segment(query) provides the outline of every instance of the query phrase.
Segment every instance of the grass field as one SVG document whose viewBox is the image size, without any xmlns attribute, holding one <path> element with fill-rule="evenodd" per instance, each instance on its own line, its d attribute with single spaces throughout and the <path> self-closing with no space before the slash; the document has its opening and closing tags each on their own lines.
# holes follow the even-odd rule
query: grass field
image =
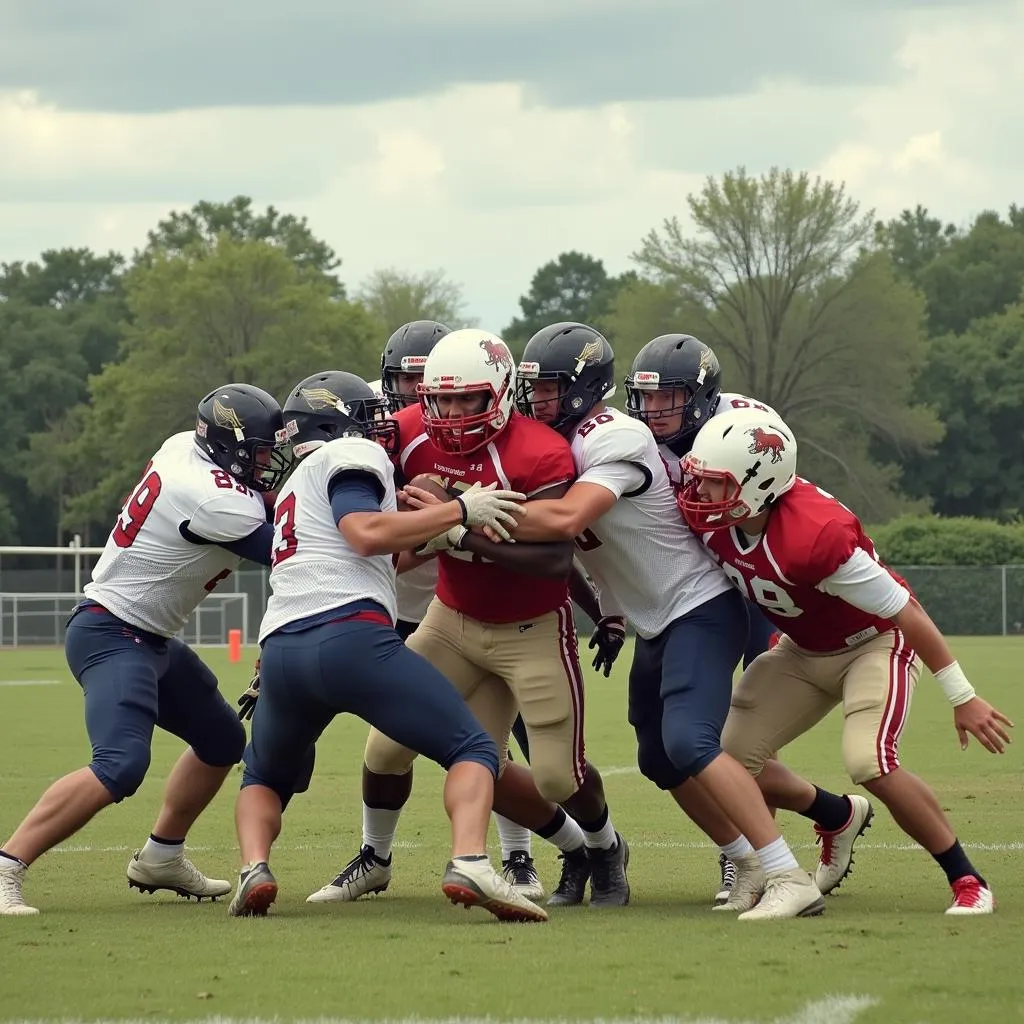
<svg viewBox="0 0 1024 1024">
<path fill-rule="evenodd" d="M 903 744 L 903 760 L 935 786 L 965 845 L 996 891 L 999 909 L 992 918 L 944 918 L 949 893 L 939 868 L 896 829 L 882 809 L 860 844 L 855 871 L 818 919 L 750 925 L 708 910 L 717 880 L 717 854 L 665 798 L 635 773 L 631 733 L 624 719 L 626 650 L 613 679 L 589 679 L 588 754 L 603 771 L 614 820 L 631 845 L 632 905 L 621 911 L 567 910 L 540 926 L 501 925 L 484 912 L 453 908 L 439 893 L 439 878 L 447 857 L 447 827 L 440 801 L 440 769 L 420 761 L 414 793 L 401 824 L 392 886 L 384 896 L 347 905 L 307 906 L 305 896 L 328 880 L 359 846 L 359 773 L 365 726 L 342 718 L 325 734 L 311 791 L 292 804 L 272 862 L 282 890 L 269 919 L 231 920 L 224 901 L 196 905 L 167 894 L 143 895 L 127 888 L 124 870 L 131 851 L 145 840 L 158 807 L 163 781 L 181 746 L 159 734 L 149 777 L 136 797 L 105 812 L 67 844 L 40 860 L 28 875 L 27 896 L 43 912 L 35 919 L 0 918 L 0 1019 L 415 1019 L 474 1018 L 547 1020 L 652 1019 L 911 1024 L 1024 1020 L 1024 986 L 1019 977 L 1024 876 L 1024 782 L 1016 746 L 1003 757 L 958 748 L 949 710 L 930 677 L 923 679 Z M 0 842 L 50 781 L 89 760 L 79 690 L 67 673 L 61 650 L 0 651 Z M 970 638 L 955 642 L 956 654 L 979 689 L 1018 722 L 1024 722 L 1024 698 L 1019 685 L 1024 639 Z M 190 855 L 208 875 L 237 878 L 232 812 L 237 776 L 233 777 L 190 836 Z M 786 752 L 789 764 L 828 787 L 844 789 L 835 716 Z M 203 652 L 231 701 L 246 687 L 253 652 L 234 665 L 217 649 Z M 782 815 L 783 828 L 807 868 L 816 860 L 810 827 L 799 817 Z M 535 839 L 537 866 L 549 888 L 558 878 L 553 848 Z"/>
</svg>

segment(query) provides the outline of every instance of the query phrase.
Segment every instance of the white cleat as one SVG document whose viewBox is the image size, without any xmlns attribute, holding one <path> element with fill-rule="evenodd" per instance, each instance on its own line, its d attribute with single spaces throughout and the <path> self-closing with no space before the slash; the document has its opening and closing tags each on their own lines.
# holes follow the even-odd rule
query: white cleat
<svg viewBox="0 0 1024 1024">
<path fill-rule="evenodd" d="M 753 851 L 736 858 L 734 862 L 734 878 L 732 886 L 724 902 L 715 904 L 712 909 L 718 911 L 744 912 L 753 908 L 764 893 L 766 884 L 766 876 L 759 859 Z"/>
<path fill-rule="evenodd" d="M 993 892 L 975 876 L 968 875 L 954 881 L 951 886 L 953 893 L 952 903 L 945 913 L 949 915 L 972 915 L 993 914 L 995 907 L 995 900 Z"/>
<path fill-rule="evenodd" d="M 364 895 L 383 893 L 388 887 L 392 874 L 392 858 L 390 854 L 386 861 L 377 856 L 372 846 L 363 845 L 359 852 L 342 870 L 333 881 L 307 897 L 307 903 L 346 902 L 353 901 Z"/>
<path fill-rule="evenodd" d="M 714 906 L 724 905 L 728 900 L 736 880 L 736 865 L 724 855 L 720 853 L 719 862 L 721 877 L 720 889 L 716 894 L 714 900 Z"/>
<path fill-rule="evenodd" d="M 25 902 L 22 890 L 23 881 L 27 870 L 26 866 L 17 861 L 10 860 L 6 857 L 0 860 L 0 916 L 30 916 L 39 914 L 38 909 L 30 906 Z"/>
<path fill-rule="evenodd" d="M 842 828 L 833 832 L 828 832 L 815 825 L 817 840 L 822 847 L 814 875 L 814 880 L 823 896 L 838 888 L 840 884 L 852 871 L 854 848 L 856 841 L 871 824 L 874 812 L 871 804 L 865 797 L 858 795 L 846 795 L 852 806 L 850 819 Z"/>
<path fill-rule="evenodd" d="M 825 908 L 824 899 L 809 873 L 799 868 L 767 874 L 764 894 L 755 907 L 739 915 L 737 920 L 778 920 L 822 915 Z"/>
<path fill-rule="evenodd" d="M 136 850 L 127 867 L 128 887 L 136 888 L 145 893 L 153 893 L 159 890 L 171 891 L 184 898 L 207 899 L 214 900 L 230 893 L 233 885 L 226 880 L 208 878 L 193 865 L 191 861 L 182 854 L 170 861 L 158 862 L 143 859 L 142 852 Z"/>
<path fill-rule="evenodd" d="M 549 920 L 547 912 L 527 899 L 495 871 L 488 860 L 470 861 L 461 860 L 448 862 L 442 882 L 442 891 L 454 904 L 462 904 L 468 909 L 474 906 L 483 907 L 501 921 L 514 922 L 545 922 Z"/>
<path fill-rule="evenodd" d="M 530 900 L 537 900 L 543 898 L 545 891 L 537 873 L 532 856 L 524 850 L 515 850 L 510 852 L 510 857 L 502 862 L 502 873 L 505 880 L 517 890 L 521 895 Z"/>
</svg>

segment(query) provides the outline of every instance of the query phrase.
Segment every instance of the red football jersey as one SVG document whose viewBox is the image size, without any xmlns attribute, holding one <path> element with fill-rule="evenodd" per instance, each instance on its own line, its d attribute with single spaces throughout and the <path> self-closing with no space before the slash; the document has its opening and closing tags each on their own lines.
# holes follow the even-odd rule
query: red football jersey
<svg viewBox="0 0 1024 1024">
<path fill-rule="evenodd" d="M 555 485 L 571 482 L 576 474 L 569 442 L 548 426 L 513 411 L 508 425 L 491 443 L 467 455 L 447 454 L 434 447 L 424 431 L 419 405 L 399 410 L 394 417 L 399 424 L 400 442 L 397 462 L 407 481 L 422 473 L 439 477 L 446 488 L 467 489 L 477 482 L 525 493 L 528 497 Z M 567 580 L 520 575 L 469 552 L 442 552 L 438 557 L 437 596 L 445 605 L 477 620 L 498 623 L 524 621 L 552 611 L 564 604 L 569 596 Z"/>
<path fill-rule="evenodd" d="M 736 586 L 762 609 L 767 618 L 800 647 L 812 652 L 835 652 L 894 627 L 891 621 L 864 611 L 817 588 L 818 584 L 833 574 L 860 547 L 879 563 L 871 539 L 865 534 L 858 517 L 835 498 L 801 478 L 783 495 L 769 517 L 764 533 L 754 541 L 734 527 L 703 533 L 702 540 Z M 902 579 L 885 566 L 892 577 L 906 587 Z"/>
</svg>

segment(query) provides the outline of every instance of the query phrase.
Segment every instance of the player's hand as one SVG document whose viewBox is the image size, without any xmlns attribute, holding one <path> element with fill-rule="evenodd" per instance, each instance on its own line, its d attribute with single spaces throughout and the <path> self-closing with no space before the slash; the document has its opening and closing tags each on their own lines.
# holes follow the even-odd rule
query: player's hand
<svg viewBox="0 0 1024 1024">
<path fill-rule="evenodd" d="M 477 483 L 454 499 L 461 504 L 463 513 L 462 525 L 468 528 L 476 527 L 489 528 L 503 540 L 509 540 L 511 536 L 504 524 L 517 525 L 515 513 L 522 513 L 522 503 L 526 501 L 526 495 L 519 492 L 508 490 L 496 490 L 494 484 L 483 487 Z"/>
<path fill-rule="evenodd" d="M 437 495 L 415 486 L 408 484 L 399 491 L 397 497 L 411 508 L 416 509 L 422 509 L 427 507 L 444 503 Z"/>
<path fill-rule="evenodd" d="M 993 753 L 1003 753 L 1006 746 L 1012 742 L 1007 730 L 1014 725 L 1006 716 L 979 697 L 975 697 L 954 709 L 954 721 L 962 750 L 968 749 L 968 735 L 974 736 L 982 746 Z"/>
<path fill-rule="evenodd" d="M 259 696 L 260 680 L 260 660 L 258 657 L 254 669 L 254 674 L 247 689 L 239 698 L 237 702 L 240 709 L 238 716 L 240 720 L 251 719 Z"/>
<path fill-rule="evenodd" d="M 599 671 L 603 670 L 605 677 L 609 676 L 612 667 L 625 642 L 626 631 L 625 620 L 620 616 L 604 616 L 599 621 L 589 644 L 589 649 L 598 648 L 592 664 L 594 669 Z"/>
<path fill-rule="evenodd" d="M 429 540 L 418 548 L 414 550 L 414 554 L 421 557 L 449 550 L 462 550 L 461 543 L 463 539 L 469 531 L 463 526 L 455 526 Z"/>
</svg>

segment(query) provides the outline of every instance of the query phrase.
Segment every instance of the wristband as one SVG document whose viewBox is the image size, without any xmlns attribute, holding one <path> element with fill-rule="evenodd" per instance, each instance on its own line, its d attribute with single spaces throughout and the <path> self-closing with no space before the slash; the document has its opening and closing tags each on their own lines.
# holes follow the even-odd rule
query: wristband
<svg viewBox="0 0 1024 1024">
<path fill-rule="evenodd" d="M 467 527 L 468 511 L 465 503 L 461 497 L 456 497 L 454 500 L 459 504 L 461 511 L 461 524 L 463 527 Z"/>
<path fill-rule="evenodd" d="M 952 706 L 957 707 L 968 702 L 977 695 L 956 660 L 933 675 Z"/>
</svg>

